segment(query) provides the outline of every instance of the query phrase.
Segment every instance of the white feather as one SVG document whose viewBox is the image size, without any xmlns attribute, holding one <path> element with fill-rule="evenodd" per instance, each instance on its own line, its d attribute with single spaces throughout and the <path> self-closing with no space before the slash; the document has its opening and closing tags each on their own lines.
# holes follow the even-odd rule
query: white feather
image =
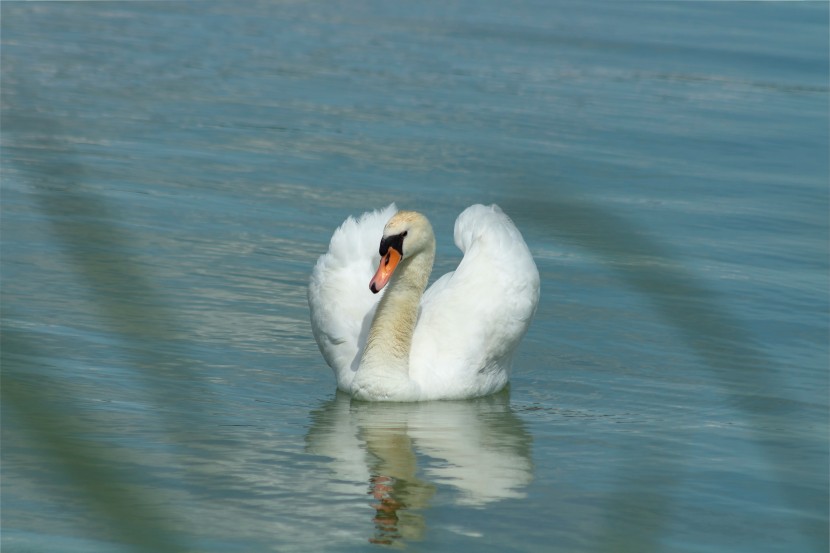
<svg viewBox="0 0 830 553">
<path fill-rule="evenodd" d="M 519 231 L 498 206 L 473 205 L 465 210 L 455 222 L 454 240 L 465 255 L 456 270 L 441 277 L 422 295 L 409 358 L 409 376 L 418 391 L 418 399 L 455 399 L 481 396 L 498 391 L 507 384 L 514 352 L 529 326 L 539 300 L 539 275 L 531 255 Z M 371 294 L 368 284 L 380 260 L 377 249 L 385 224 L 397 210 L 391 205 L 385 209 L 364 214 L 356 221 L 350 217 L 333 235 L 328 253 L 319 259 L 312 274 L 309 289 L 312 329 L 323 356 L 334 370 L 339 389 L 350 391 L 380 294 Z"/>
<path fill-rule="evenodd" d="M 383 293 L 372 294 L 369 289 L 369 283 L 380 259 L 378 248 L 384 225 L 398 211 L 394 203 L 383 209 L 365 213 L 358 219 L 348 217 L 332 236 L 328 252 L 319 258 L 311 275 L 308 292 L 312 330 L 319 348 L 328 365 L 335 371 L 338 387 L 347 392 L 357 368 L 375 309 Z"/>
</svg>

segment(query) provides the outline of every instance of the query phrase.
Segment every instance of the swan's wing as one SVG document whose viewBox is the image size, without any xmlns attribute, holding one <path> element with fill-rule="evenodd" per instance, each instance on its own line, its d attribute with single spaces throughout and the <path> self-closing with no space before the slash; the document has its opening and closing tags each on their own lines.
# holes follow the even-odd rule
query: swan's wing
<svg viewBox="0 0 830 553">
<path fill-rule="evenodd" d="M 525 241 L 511 220 L 496 206 L 475 205 L 466 209 L 456 220 L 454 235 L 455 243 L 465 254 L 456 271 L 443 276 L 428 289 L 422 299 L 410 357 L 412 378 L 420 382 L 422 387 L 456 389 L 459 397 L 493 391 L 506 383 L 513 353 L 524 335 L 535 312 L 539 297 L 539 274 Z"/>
<path fill-rule="evenodd" d="M 357 219 L 350 217 L 334 232 L 327 253 L 319 258 L 311 274 L 308 292 L 312 331 L 324 358 L 334 371 L 340 388 L 348 391 L 362 351 L 376 306 L 382 294 L 372 294 L 368 286 L 380 259 L 378 248 L 385 224 L 398 210 L 393 203 L 384 209 L 365 213 Z"/>
</svg>

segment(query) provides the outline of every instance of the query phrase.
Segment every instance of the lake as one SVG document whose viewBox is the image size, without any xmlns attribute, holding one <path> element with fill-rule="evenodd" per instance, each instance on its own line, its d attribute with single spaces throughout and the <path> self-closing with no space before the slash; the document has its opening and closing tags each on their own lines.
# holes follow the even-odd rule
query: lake
<svg viewBox="0 0 830 553">
<path fill-rule="evenodd" d="M 828 89 L 828 3 L 815 2 L 357 2 L 118 2 L 2 3 L 2 178 L 0 271 L 2 284 L 2 549 L 11 552 L 240 551 L 619 552 L 823 552 L 828 550 L 828 251 Z M 451 232 L 456 215 L 473 203 L 498 203 L 522 231 L 541 273 L 541 299 L 534 321 L 516 356 L 509 391 L 477 400 L 380 405 L 354 402 L 340 393 L 312 338 L 305 295 L 309 272 L 344 218 L 393 203 L 429 216 L 439 243 L 433 281 L 459 263 Z"/>
</svg>

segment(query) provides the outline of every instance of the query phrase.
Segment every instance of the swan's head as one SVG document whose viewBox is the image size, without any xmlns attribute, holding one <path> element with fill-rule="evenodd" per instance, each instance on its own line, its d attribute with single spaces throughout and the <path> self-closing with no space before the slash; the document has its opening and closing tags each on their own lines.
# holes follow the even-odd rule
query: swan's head
<svg viewBox="0 0 830 553">
<path fill-rule="evenodd" d="M 412 211 L 398 211 L 386 224 L 380 244 L 379 251 L 381 259 L 377 272 L 370 282 L 370 290 L 374 293 L 378 293 L 389 281 L 395 270 L 403 259 L 413 257 L 424 251 L 434 251 L 435 245 L 434 233 L 428 219 L 422 214 Z"/>
</svg>

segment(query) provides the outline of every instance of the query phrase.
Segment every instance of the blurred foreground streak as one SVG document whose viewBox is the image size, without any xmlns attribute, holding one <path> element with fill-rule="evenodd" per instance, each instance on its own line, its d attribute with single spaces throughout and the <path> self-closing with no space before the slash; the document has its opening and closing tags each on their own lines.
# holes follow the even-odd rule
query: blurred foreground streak
<svg viewBox="0 0 830 553">
<path fill-rule="evenodd" d="M 84 190 L 85 168 L 78 164 L 72 148 L 71 131 L 38 114 L 49 113 L 44 100 L 4 73 L 2 116 L 2 166 L 5 174 L 11 173 L 34 194 L 54 241 L 59 245 L 62 256 L 92 294 L 102 326 L 116 336 L 126 362 L 150 392 L 144 399 L 161 410 L 186 389 L 195 394 L 201 384 L 180 356 L 171 359 L 170 348 L 159 345 L 177 341 L 175 315 L 165 307 L 160 292 L 130 255 L 130 236 L 118 227 L 118 215 L 100 198 Z M 133 474 L 124 454 L 92 437 L 104 433 L 104 411 L 93 411 L 68 393 L 61 381 L 50 376 L 47 357 L 37 335 L 30 334 L 15 322 L 15 298 L 2 294 L 2 398 L 4 433 L 17 434 L 35 445 L 48 471 L 67 477 L 94 517 L 108 529 L 107 538 L 142 551 L 174 552 L 191 550 L 182 534 L 179 519 L 154 493 L 141 486 L 140 475 Z M 179 443 L 178 433 L 198 428 L 200 413 L 192 413 L 183 420 L 160 421 L 173 444 Z M 13 244 L 18 232 L 4 221 L 2 231 L 3 244 Z M 141 459 L 142 451 L 133 449 L 130 459 Z M 4 246 L 3 263 L 12 262 Z"/>
<path fill-rule="evenodd" d="M 665 322 L 678 331 L 688 348 L 697 354 L 715 376 L 725 396 L 746 418 L 754 440 L 776 478 L 782 502 L 791 508 L 817 515 L 802 526 L 801 533 L 819 552 L 828 550 L 827 497 L 802 493 L 784 484 L 793 469 L 794 457 L 778 442 L 770 428 L 782 435 L 797 433 L 801 423 L 793 406 L 798 403 L 788 395 L 784 368 L 777 366 L 753 344 L 753 339 L 742 327 L 741 323 L 722 307 L 724 302 L 693 276 L 659 244 L 649 239 L 632 223 L 579 197 L 565 193 L 553 200 L 538 199 L 532 212 L 524 212 L 549 235 L 578 246 L 594 254 L 599 261 L 614 270 L 628 286 L 648 299 Z M 671 511 L 669 491 L 680 483 L 681 470 L 666 470 L 665 459 L 659 465 L 647 455 L 648 448 L 642 448 L 642 455 L 629 465 L 619 467 L 619 489 L 609 498 L 607 527 L 599 539 L 598 549 L 612 551 L 659 551 L 659 530 L 666 527 Z M 806 463 L 799 458 L 803 480 L 810 482 L 822 481 L 827 472 L 826 463 Z M 653 467 L 661 477 L 630 479 L 629 474 L 649 474 L 643 467 Z M 635 527 L 655 528 L 651 535 L 631 529 Z"/>
</svg>

